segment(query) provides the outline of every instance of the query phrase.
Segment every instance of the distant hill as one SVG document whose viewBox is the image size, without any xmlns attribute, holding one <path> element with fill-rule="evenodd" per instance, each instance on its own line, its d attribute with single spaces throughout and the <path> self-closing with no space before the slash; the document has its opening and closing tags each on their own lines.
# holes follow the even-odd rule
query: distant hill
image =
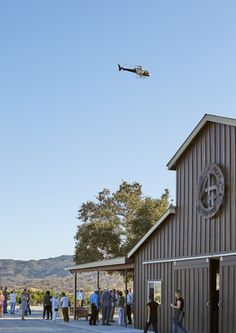
<svg viewBox="0 0 236 333">
<path fill-rule="evenodd" d="M 46 259 L 34 260 L 27 261 L 15 260 L 10 260 L 6 259 L 0 260 L 0 267 L 1 275 L 0 280 L 3 272 L 4 277 L 8 279 L 15 279 L 16 275 L 19 277 L 30 279 L 36 278 L 59 277 L 64 277 L 69 275 L 69 273 L 65 271 L 65 267 L 70 267 L 74 265 L 73 260 L 73 256 L 66 255 L 58 257 Z"/>
<path fill-rule="evenodd" d="M 22 288 L 32 288 L 44 290 L 48 289 L 57 291 L 61 290 L 73 292 L 74 280 L 73 276 L 69 272 L 65 271 L 65 267 L 70 267 L 74 265 L 73 256 L 64 255 L 59 257 L 53 258 L 26 261 L 5 259 L 0 259 L 0 286 L 6 286 L 10 289 L 13 288 L 17 289 Z M 101 274 L 100 284 L 105 287 L 123 288 L 124 284 L 123 279 L 119 274 L 111 275 L 105 273 Z M 90 273 L 84 273 L 78 274 L 78 288 L 82 287 L 86 290 L 92 290 L 96 285 L 96 272 L 92 272 Z"/>
<path fill-rule="evenodd" d="M 7 286 L 10 288 L 25 288 L 23 287 L 32 288 L 44 289 L 48 287 L 54 289 L 66 287 L 64 286 L 68 284 L 68 289 L 71 289 L 73 279 L 70 273 L 64 270 L 66 267 L 70 267 L 74 265 L 73 260 L 73 256 L 65 255 L 58 257 L 45 259 L 24 261 L 18 260 L 4 259 L 0 260 L 0 286 Z"/>
</svg>

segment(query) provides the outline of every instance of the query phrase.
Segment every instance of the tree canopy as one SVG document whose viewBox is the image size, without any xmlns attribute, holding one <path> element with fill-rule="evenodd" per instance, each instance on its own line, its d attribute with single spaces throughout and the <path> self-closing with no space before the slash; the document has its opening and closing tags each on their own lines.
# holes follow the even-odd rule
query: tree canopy
<svg viewBox="0 0 236 333">
<path fill-rule="evenodd" d="M 154 199 L 150 197 L 145 197 L 142 192 L 142 186 L 138 182 L 130 183 L 123 181 L 116 192 L 112 193 L 109 189 L 104 189 L 99 193 L 95 201 L 88 201 L 82 204 L 78 212 L 79 223 L 75 237 L 75 248 L 74 261 L 77 264 L 126 255 L 144 235 L 160 217 L 165 212 L 169 205 L 169 192 L 166 188 L 160 198 Z"/>
</svg>

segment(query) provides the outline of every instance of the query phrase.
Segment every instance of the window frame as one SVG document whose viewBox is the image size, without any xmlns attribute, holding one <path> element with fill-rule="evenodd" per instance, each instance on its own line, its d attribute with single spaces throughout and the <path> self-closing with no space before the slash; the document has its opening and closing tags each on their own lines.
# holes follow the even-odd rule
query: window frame
<svg viewBox="0 0 236 333">
<path fill-rule="evenodd" d="M 149 293 L 150 289 L 149 285 L 152 283 L 160 283 L 160 303 L 158 300 L 158 304 L 161 305 L 162 303 L 162 292 L 163 284 L 163 280 L 159 279 L 154 279 L 150 280 L 147 280 L 147 300 L 149 303 Z M 154 294 L 155 292 L 155 285 L 154 287 Z M 155 297 L 154 299 L 155 302 Z M 153 295 L 155 296 L 155 294 Z"/>
</svg>

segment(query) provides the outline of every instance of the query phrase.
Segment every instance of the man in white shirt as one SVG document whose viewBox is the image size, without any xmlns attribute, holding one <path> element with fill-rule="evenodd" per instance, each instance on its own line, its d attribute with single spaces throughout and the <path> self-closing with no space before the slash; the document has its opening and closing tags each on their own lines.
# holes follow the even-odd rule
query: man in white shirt
<svg viewBox="0 0 236 333">
<path fill-rule="evenodd" d="M 131 313 L 132 305 L 133 301 L 133 297 L 132 293 L 127 290 L 126 293 L 126 303 L 127 301 L 126 308 L 126 313 L 128 320 L 128 324 L 132 324 Z"/>
<path fill-rule="evenodd" d="M 54 320 L 55 322 L 57 314 L 59 307 L 60 303 L 58 297 L 59 296 L 57 292 L 54 297 L 52 297 L 50 301 L 51 301 L 52 305 L 52 320 Z"/>
<path fill-rule="evenodd" d="M 16 299 L 16 295 L 14 290 L 12 290 L 10 294 L 10 314 L 14 314 L 15 312 Z"/>
</svg>

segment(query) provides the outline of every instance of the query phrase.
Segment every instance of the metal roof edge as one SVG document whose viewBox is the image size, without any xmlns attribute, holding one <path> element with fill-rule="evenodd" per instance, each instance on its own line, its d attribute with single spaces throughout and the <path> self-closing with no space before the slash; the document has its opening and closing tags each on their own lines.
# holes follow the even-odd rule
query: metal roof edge
<svg viewBox="0 0 236 333">
<path fill-rule="evenodd" d="M 175 207 L 169 207 L 165 212 L 159 219 L 149 230 L 141 239 L 129 252 L 127 255 L 128 260 L 138 249 L 147 239 L 166 219 L 170 214 L 175 214 Z"/>
<path fill-rule="evenodd" d="M 221 123 L 226 125 L 235 126 L 236 128 L 236 119 L 225 117 L 209 114 L 205 114 L 204 116 L 190 134 L 174 155 L 167 164 L 168 170 L 176 170 L 176 163 L 177 161 L 187 148 L 200 131 L 205 126 L 206 122 L 210 122 Z"/>
<path fill-rule="evenodd" d="M 64 269 L 67 271 L 68 271 L 72 272 L 76 270 L 82 269 L 97 268 L 106 266 L 121 265 L 126 263 L 126 257 L 116 257 L 118 258 L 113 258 L 96 261 L 83 264 L 77 265 L 70 267 Z"/>
</svg>

